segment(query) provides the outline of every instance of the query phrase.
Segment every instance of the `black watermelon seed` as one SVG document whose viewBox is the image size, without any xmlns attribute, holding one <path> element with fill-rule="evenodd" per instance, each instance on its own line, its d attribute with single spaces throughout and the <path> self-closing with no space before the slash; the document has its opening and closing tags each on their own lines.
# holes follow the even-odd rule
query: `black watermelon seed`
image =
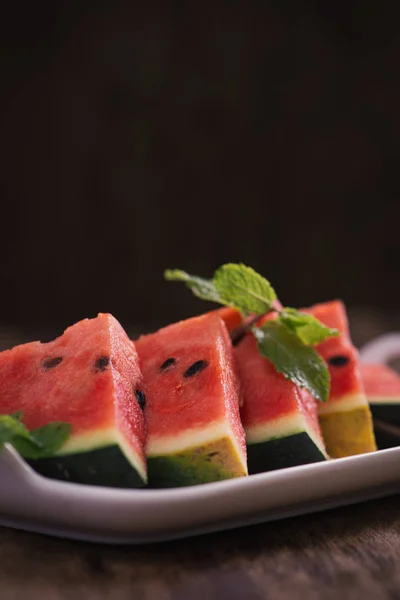
<svg viewBox="0 0 400 600">
<path fill-rule="evenodd" d="M 347 356 L 341 355 L 336 355 L 328 359 L 329 364 L 333 366 L 339 367 L 347 365 L 350 361 L 350 360 Z"/>
<path fill-rule="evenodd" d="M 160 367 L 160 370 L 163 371 L 176 364 L 176 359 L 172 357 L 170 357 L 165 360 Z"/>
<path fill-rule="evenodd" d="M 105 371 L 107 368 L 109 364 L 110 360 L 108 356 L 102 356 L 95 361 L 95 370 L 98 372 Z"/>
<path fill-rule="evenodd" d="M 143 410 L 146 404 L 146 398 L 144 392 L 141 390 L 138 389 L 135 391 L 135 395 L 137 399 L 139 405 L 142 410 Z"/>
<path fill-rule="evenodd" d="M 47 371 L 57 366 L 63 361 L 63 357 L 60 356 L 56 357 L 47 359 L 42 363 L 43 369 Z"/>
<path fill-rule="evenodd" d="M 197 374 L 203 370 L 208 366 L 208 362 L 204 360 L 199 360 L 194 363 L 184 372 L 184 376 L 185 378 L 189 378 Z"/>
</svg>

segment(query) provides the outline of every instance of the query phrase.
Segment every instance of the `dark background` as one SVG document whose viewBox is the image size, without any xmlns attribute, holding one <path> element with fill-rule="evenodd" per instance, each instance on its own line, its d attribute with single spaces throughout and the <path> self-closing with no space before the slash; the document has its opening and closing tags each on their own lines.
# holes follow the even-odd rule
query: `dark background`
<svg viewBox="0 0 400 600">
<path fill-rule="evenodd" d="M 148 2 L 144 3 L 77 1 L 15 2 L 1 15 L 3 93 L 0 100 L 1 293 L 0 318 L 4 326 L 59 330 L 81 318 L 110 310 L 125 326 L 146 330 L 209 308 L 178 284 L 163 282 L 163 268 L 176 266 L 207 277 L 222 262 L 243 260 L 270 278 L 284 303 L 299 306 L 340 296 L 351 310 L 380 310 L 388 314 L 398 314 L 400 285 L 399 278 L 400 38 L 394 3 L 356 2 L 323 3 L 319 2 Z"/>
</svg>

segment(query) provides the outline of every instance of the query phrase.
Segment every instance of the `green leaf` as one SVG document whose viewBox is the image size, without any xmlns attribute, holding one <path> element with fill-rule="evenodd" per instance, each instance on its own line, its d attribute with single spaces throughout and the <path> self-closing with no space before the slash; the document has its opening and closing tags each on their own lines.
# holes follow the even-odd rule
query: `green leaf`
<svg viewBox="0 0 400 600">
<path fill-rule="evenodd" d="M 55 421 L 47 424 L 46 425 L 35 429 L 30 432 L 33 439 L 45 449 L 47 453 L 53 454 L 57 452 L 70 436 L 71 430 L 71 425 L 68 423 Z"/>
<path fill-rule="evenodd" d="M 301 312 L 293 308 L 285 307 L 281 312 L 278 318 L 288 330 L 299 337 L 304 344 L 312 346 L 319 344 L 329 337 L 335 337 L 341 334 L 337 329 L 333 329 L 326 326 L 313 316 L 313 315 Z"/>
<path fill-rule="evenodd" d="M 71 432 L 71 425 L 66 423 L 58 422 L 53 422 L 39 428 L 29 431 L 21 421 L 22 417 L 22 411 L 8 415 L 0 415 L 0 447 L 6 443 L 10 443 L 24 458 L 35 459 L 52 456 L 56 453 L 69 437 Z"/>
<path fill-rule="evenodd" d="M 14 418 L 15 420 L 20 421 L 22 420 L 23 416 L 23 411 L 17 411 L 13 413 L 10 416 Z"/>
<path fill-rule="evenodd" d="M 254 313 L 260 315 L 267 313 L 271 308 L 274 301 L 277 298 L 274 290 L 269 282 L 250 267 L 243 264 L 229 263 L 221 266 L 214 274 L 213 283 L 222 302 L 228 305 L 236 308 L 245 314 L 249 314 Z"/>
<path fill-rule="evenodd" d="M 324 402 L 328 399 L 330 386 L 330 379 L 328 370 L 324 361 L 312 347 L 306 345 L 295 335 L 288 330 L 283 323 L 276 320 L 263 324 L 261 328 L 254 328 L 253 332 L 258 343 L 259 352 L 273 364 L 276 370 L 301 388 L 305 388 L 318 400 Z"/>
<path fill-rule="evenodd" d="M 26 434 L 26 429 L 24 425 L 20 423 L 19 414 L 16 418 L 12 415 L 0 415 L 0 445 L 11 441 L 14 436 L 20 435 L 22 436 Z"/>
<path fill-rule="evenodd" d="M 164 271 L 164 278 L 169 281 L 181 281 L 185 283 L 188 288 L 192 291 L 194 295 L 204 300 L 223 304 L 227 304 L 222 301 L 214 285 L 213 281 L 188 274 L 184 271 L 177 269 L 168 269 Z"/>
</svg>

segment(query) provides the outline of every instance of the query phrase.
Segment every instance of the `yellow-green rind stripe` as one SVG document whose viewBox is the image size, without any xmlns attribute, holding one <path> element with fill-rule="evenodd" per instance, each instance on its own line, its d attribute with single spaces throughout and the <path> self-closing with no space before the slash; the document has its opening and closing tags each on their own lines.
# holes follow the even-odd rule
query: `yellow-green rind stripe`
<svg viewBox="0 0 400 600">
<path fill-rule="evenodd" d="M 243 462 L 243 458 L 239 453 L 236 445 L 228 435 L 214 441 L 184 449 L 174 453 L 148 456 L 148 468 L 149 486 L 154 487 L 176 487 L 194 485 L 213 482 L 247 475 L 247 465 Z"/>
<path fill-rule="evenodd" d="M 320 425 L 328 454 L 333 458 L 338 458 L 371 452 L 377 450 L 373 430 L 371 414 L 368 405 L 352 410 L 340 412 L 324 414 L 319 416 Z"/>
</svg>

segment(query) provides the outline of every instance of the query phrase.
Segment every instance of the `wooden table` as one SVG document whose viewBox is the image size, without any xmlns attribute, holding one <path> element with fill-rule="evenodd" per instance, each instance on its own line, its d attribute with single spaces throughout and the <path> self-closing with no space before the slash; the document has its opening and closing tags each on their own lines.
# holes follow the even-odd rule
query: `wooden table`
<svg viewBox="0 0 400 600">
<path fill-rule="evenodd" d="M 392 497 L 320 513 L 179 541 L 149 546 L 105 546 L 59 539 L 0 528 L 0 600 L 56 600 L 60 599 L 165 600 L 237 600 L 241 599 L 306 600 L 322 599 L 357 600 L 400 600 L 400 496 Z"/>
</svg>

